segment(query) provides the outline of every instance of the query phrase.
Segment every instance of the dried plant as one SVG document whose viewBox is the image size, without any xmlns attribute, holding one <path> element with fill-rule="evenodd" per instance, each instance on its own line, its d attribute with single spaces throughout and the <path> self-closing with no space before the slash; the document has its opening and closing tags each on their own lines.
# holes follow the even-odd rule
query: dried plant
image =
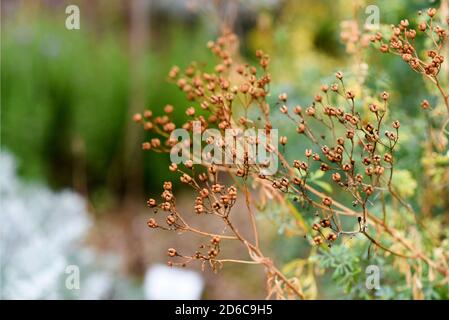
<svg viewBox="0 0 449 320">
<path fill-rule="evenodd" d="M 447 69 L 441 72 L 445 59 L 443 51 L 446 49 L 449 36 L 449 31 L 447 27 L 449 20 L 439 22 L 437 18 L 437 10 L 430 7 L 424 15 L 420 10 L 419 15 L 422 18 L 417 23 L 417 28 L 412 28 L 408 19 L 401 20 L 399 24 L 392 26 L 392 33 L 385 42 L 384 37 L 380 31 L 371 37 L 371 41 L 375 43 L 379 43 L 379 50 L 384 53 L 390 53 L 398 56 L 409 65 L 412 70 L 420 74 L 427 80 L 431 82 L 437 89 L 442 98 L 446 110 L 446 114 L 438 110 L 435 111 L 438 116 L 444 115 L 440 131 L 440 137 L 439 137 L 441 149 L 447 144 L 445 135 L 449 134 L 446 128 L 449 123 L 449 94 L 447 74 Z M 415 39 L 421 36 L 426 37 L 430 45 L 422 50 L 416 47 Z M 424 109 L 433 109 L 428 100 L 423 100 L 420 106 Z M 447 24 L 444 27 L 443 23 Z"/>
<path fill-rule="evenodd" d="M 392 223 L 386 202 L 395 200 L 410 215 L 415 217 L 415 212 L 395 188 L 392 181 L 397 161 L 395 151 L 400 141 L 400 123 L 396 120 L 386 122 L 390 114 L 390 92 L 380 92 L 376 100 L 369 103 L 357 97 L 357 93 L 346 86 L 345 77 L 341 71 L 336 73 L 334 82 L 322 86 L 308 106 L 291 105 L 286 93 L 280 94 L 274 106 L 269 104 L 271 76 L 268 71 L 270 56 L 257 50 L 258 67 L 239 61 L 237 36 L 227 31 L 215 42 L 209 42 L 208 47 L 219 60 L 211 72 L 205 72 L 199 64 L 193 63 L 184 70 L 173 66 L 168 76 L 185 94 L 191 105 L 186 110 L 188 120 L 181 126 L 193 134 L 194 120 L 200 123 L 202 132 L 209 128 L 217 128 L 222 134 L 227 129 L 243 130 L 250 129 L 263 129 L 267 136 L 273 130 L 272 113 L 279 112 L 284 118 L 284 123 L 291 123 L 303 144 L 308 144 L 290 163 L 286 159 L 286 151 L 296 147 L 284 135 L 265 147 L 275 153 L 280 163 L 280 169 L 273 175 L 264 174 L 265 163 L 254 163 L 246 151 L 243 156 L 243 162 L 238 164 L 203 163 L 198 165 L 194 154 L 182 165 L 171 163 L 168 170 L 179 173 L 181 182 L 191 187 L 195 195 L 193 209 L 198 218 L 219 219 L 223 224 L 222 231 L 215 233 L 195 228 L 189 220 L 193 217 L 180 212 L 176 205 L 172 182 L 165 182 L 161 201 L 149 198 L 148 205 L 158 215 L 148 221 L 149 228 L 178 232 L 190 232 L 204 238 L 205 242 L 195 253 L 189 254 L 170 248 L 167 254 L 174 259 L 168 264 L 184 266 L 196 261 L 217 271 L 227 262 L 264 265 L 267 273 L 268 297 L 285 298 L 305 298 L 306 294 L 298 278 L 289 278 L 276 267 L 271 259 L 262 253 L 254 209 L 255 203 L 265 203 L 269 197 L 292 212 L 298 206 L 303 213 L 314 218 L 309 226 L 300 221 L 312 245 L 330 247 L 342 238 L 361 235 L 376 248 L 399 259 L 413 259 L 424 262 L 431 270 L 441 275 L 443 283 L 449 281 L 448 252 L 430 253 L 423 249 L 420 240 L 409 239 L 397 223 Z M 412 43 L 417 31 L 408 28 L 408 23 L 405 19 L 394 30 L 388 45 L 382 42 L 383 36 L 379 33 L 372 37 L 372 41 L 379 42 L 382 51 L 398 54 L 415 70 L 430 80 L 439 89 L 449 113 L 448 96 L 438 76 L 444 59 L 440 52 L 448 32 L 432 20 L 434 13 L 433 9 L 428 11 L 430 21 L 420 25 L 419 29 L 431 37 L 436 48 L 429 52 L 430 62 L 420 58 Z M 168 104 L 164 109 L 164 115 L 156 116 L 149 110 L 134 116 L 134 121 L 158 136 L 142 144 L 142 149 L 169 153 L 178 142 L 170 134 L 177 128 L 170 116 L 174 107 Z M 245 201 L 253 234 L 251 239 L 242 235 L 232 217 L 232 210 L 240 197 Z M 221 248 L 227 241 L 239 241 L 248 252 L 248 260 L 221 257 Z M 323 171 L 323 177 L 335 186 L 334 192 L 320 192 L 309 183 L 315 171 Z M 231 158 L 236 156 L 236 147 L 227 149 L 221 139 L 206 139 L 205 144 L 216 145 Z M 271 146 L 278 143 L 283 147 L 279 150 Z M 348 225 L 356 225 L 355 229 L 344 229 Z M 417 217 L 415 223 L 425 228 Z M 423 108 L 430 107 L 423 101 Z M 248 142 L 257 145 L 258 141 Z"/>
</svg>

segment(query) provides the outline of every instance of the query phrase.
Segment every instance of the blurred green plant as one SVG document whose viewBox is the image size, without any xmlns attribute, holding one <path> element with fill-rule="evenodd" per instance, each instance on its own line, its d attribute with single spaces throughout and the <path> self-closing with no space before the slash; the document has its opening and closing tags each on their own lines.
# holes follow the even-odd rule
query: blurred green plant
<svg viewBox="0 0 449 320">
<path fill-rule="evenodd" d="M 2 117 L 1 122 L 2 146 L 15 154 L 20 164 L 19 171 L 23 177 L 46 181 L 55 188 L 71 186 L 82 191 L 88 191 L 92 200 L 107 201 L 109 193 L 123 193 L 123 180 L 127 179 L 126 158 L 141 157 L 144 168 L 142 180 L 133 183 L 144 184 L 147 190 L 160 183 L 166 176 L 162 169 L 167 160 L 165 155 L 142 155 L 135 147 L 127 148 L 126 133 L 130 121 L 128 109 L 133 76 L 125 29 L 111 28 L 94 34 L 92 25 L 73 31 L 65 30 L 58 19 L 40 11 L 36 16 L 27 17 L 25 24 L 14 16 L 6 18 L 5 24 L 8 31 L 2 39 Z M 142 68 L 145 105 L 141 108 L 150 107 L 156 111 L 169 101 L 176 106 L 184 107 L 185 103 L 178 89 L 164 81 L 171 61 L 177 61 L 183 66 L 195 56 L 201 63 L 207 63 L 211 58 L 202 53 L 203 46 L 192 47 L 191 42 L 205 44 L 209 32 L 199 23 L 186 28 L 181 21 L 159 31 L 158 37 L 170 39 L 163 46 L 151 42 L 138 64 Z M 183 114 L 183 108 L 175 108 L 175 120 Z"/>
</svg>

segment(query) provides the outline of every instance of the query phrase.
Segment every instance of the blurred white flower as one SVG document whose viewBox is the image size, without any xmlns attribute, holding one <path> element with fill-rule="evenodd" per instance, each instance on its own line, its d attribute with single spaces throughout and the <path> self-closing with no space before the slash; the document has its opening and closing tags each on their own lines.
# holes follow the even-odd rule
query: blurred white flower
<svg viewBox="0 0 449 320">
<path fill-rule="evenodd" d="M 148 269 L 145 275 L 144 290 L 145 298 L 152 300 L 196 300 L 200 299 L 204 286 L 204 281 L 200 274 L 194 271 L 157 264 Z"/>
<path fill-rule="evenodd" d="M 105 260 L 104 254 L 100 259 L 93 251 L 83 247 L 81 243 L 91 224 L 84 199 L 80 195 L 68 190 L 60 192 L 55 192 L 42 185 L 36 184 L 25 184 L 17 178 L 14 158 L 8 153 L 2 152 L 0 156 L 1 236 L 0 248 L 1 260 L 1 288 L 0 299 L 49 299 L 78 298 L 87 299 L 114 298 L 113 291 L 116 278 L 113 274 L 113 268 L 119 266 L 116 258 Z M 69 290 L 65 285 L 65 281 L 68 275 L 64 272 L 69 264 L 79 266 L 81 282 L 79 290 Z"/>
</svg>

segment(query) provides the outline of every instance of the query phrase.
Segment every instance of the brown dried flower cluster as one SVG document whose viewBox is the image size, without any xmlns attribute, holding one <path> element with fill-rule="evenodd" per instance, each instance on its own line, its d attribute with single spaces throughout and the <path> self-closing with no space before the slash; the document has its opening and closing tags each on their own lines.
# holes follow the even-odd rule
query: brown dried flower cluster
<svg viewBox="0 0 449 320">
<path fill-rule="evenodd" d="M 197 229 L 188 223 L 186 219 L 177 208 L 171 182 L 165 182 L 161 203 L 155 199 L 148 199 L 148 205 L 157 213 L 164 212 L 164 222 L 160 223 L 154 218 L 149 219 L 148 224 L 149 228 L 180 232 L 191 232 L 209 240 L 190 255 L 182 253 L 173 248 L 168 249 L 168 256 L 179 260 L 168 264 L 184 266 L 194 261 L 201 261 L 203 268 L 208 265 L 216 272 L 226 262 L 253 264 L 260 264 L 264 266 L 267 274 L 268 296 L 304 297 L 300 287 L 280 272 L 269 258 L 263 255 L 259 246 L 258 233 L 249 193 L 246 187 L 246 180 L 251 175 L 258 175 L 264 164 L 249 165 L 248 156 L 245 152 L 243 165 L 234 166 L 210 164 L 205 166 L 194 165 L 192 160 L 186 161 L 182 166 L 174 163 L 170 164 L 169 171 L 180 172 L 180 181 L 191 187 L 196 194 L 193 209 L 197 216 L 210 216 L 220 219 L 223 223 L 223 230 L 219 234 Z M 264 74 L 257 78 L 257 67 L 233 62 L 232 56 L 237 47 L 237 38 L 233 33 L 227 33 L 214 42 L 210 42 L 206 45 L 220 60 L 212 73 L 204 73 L 193 63 L 182 71 L 176 66 L 170 70 L 169 77 L 185 93 L 186 97 L 193 105 L 186 107 L 186 114 L 190 119 L 181 126 L 186 130 L 193 131 L 193 121 L 200 121 L 202 131 L 210 127 L 224 130 L 241 126 L 247 128 L 254 123 L 243 115 L 236 121 L 233 114 L 237 104 L 247 109 L 255 102 L 263 109 L 263 113 L 268 120 L 270 109 L 264 98 L 268 95 L 268 85 L 271 80 L 269 74 L 265 72 L 269 64 L 269 57 L 260 51 L 256 53 Z M 142 114 L 136 114 L 133 120 L 142 125 L 145 130 L 149 130 L 160 137 L 143 143 L 142 149 L 160 152 L 168 152 L 177 141 L 171 139 L 170 134 L 176 127 L 170 117 L 173 107 L 165 106 L 163 116 L 153 117 L 152 111 L 147 110 Z M 237 200 L 239 188 L 245 195 L 254 240 L 249 240 L 242 235 L 232 221 L 231 212 Z M 240 241 L 247 250 L 250 260 L 227 259 L 220 257 L 220 248 L 224 241 Z M 235 181 L 235 185 L 226 185 L 223 172 L 240 179 Z M 271 126 L 267 120 L 265 127 L 269 131 Z M 229 151 L 235 155 L 235 148 Z M 218 141 L 207 141 L 207 143 L 215 143 Z"/>
<path fill-rule="evenodd" d="M 236 54 L 238 43 L 235 34 L 227 33 L 214 42 L 210 42 L 206 45 L 219 60 L 211 72 L 204 72 L 195 62 L 183 70 L 175 66 L 169 71 L 169 78 L 184 92 L 189 103 L 185 110 L 188 120 L 180 126 L 193 133 L 193 121 L 201 122 L 201 131 L 214 127 L 222 132 L 227 129 L 262 129 L 267 133 L 274 129 L 270 115 L 278 110 L 287 122 L 291 122 L 300 138 L 310 144 L 289 164 L 283 151 L 296 147 L 283 135 L 279 139 L 283 152 L 276 152 L 282 166 L 275 175 L 261 174 L 265 164 L 251 163 L 245 152 L 243 164 L 195 164 L 192 158 L 182 165 L 171 163 L 168 170 L 180 173 L 180 181 L 191 187 L 194 193 L 193 215 L 183 215 L 177 207 L 171 181 L 164 184 L 161 200 L 149 199 L 148 204 L 157 215 L 147 221 L 150 228 L 178 232 L 191 232 L 207 240 L 192 255 L 170 248 L 167 256 L 176 259 L 168 264 L 184 266 L 195 261 L 200 261 L 203 267 L 207 265 L 216 271 L 226 262 L 260 264 L 265 267 L 267 274 L 268 297 L 282 298 L 295 296 L 305 298 L 299 281 L 288 278 L 276 268 L 272 261 L 262 253 L 259 243 L 259 233 L 252 208 L 255 203 L 270 197 L 284 206 L 289 200 L 285 195 L 292 196 L 298 204 L 317 218 L 310 227 L 309 241 L 315 245 L 330 245 L 342 237 L 360 234 L 377 247 L 395 256 L 420 259 L 449 278 L 449 271 L 427 256 L 393 228 L 389 226 L 384 201 L 386 195 L 396 198 L 407 210 L 411 210 L 392 185 L 395 162 L 395 149 L 398 143 L 400 124 L 397 120 L 387 123 L 390 93 L 386 92 L 379 93 L 378 101 L 367 105 L 357 99 L 357 93 L 346 87 L 344 73 L 337 72 L 333 83 L 323 85 L 308 106 L 290 105 L 287 93 L 279 94 L 277 104 L 271 107 L 267 100 L 271 78 L 268 72 L 270 57 L 262 51 L 257 51 L 258 66 L 241 63 Z M 405 57 L 411 65 L 417 63 L 415 70 L 421 72 L 438 84 L 438 72 L 443 61 L 436 49 L 431 55 L 431 63 L 419 59 L 411 42 L 416 32 L 408 29 L 408 22 L 404 20 L 394 31 L 394 35 L 388 45 L 382 43 L 382 34 L 377 34 L 372 40 L 387 46 L 387 50 Z M 171 116 L 174 106 L 166 105 L 162 116 L 154 116 L 150 110 L 134 115 L 134 120 L 157 136 L 142 144 L 142 149 L 168 153 L 177 142 L 169 136 L 176 127 Z M 251 239 L 242 235 L 232 219 L 232 210 L 239 198 L 245 201 L 253 234 Z M 344 195 L 341 200 L 315 189 L 310 182 L 312 174 L 318 170 Z M 239 241 L 248 253 L 249 260 L 221 258 L 221 247 L 228 241 Z M 223 230 L 217 233 L 196 229 L 188 220 L 196 217 L 219 219 L 223 224 Z M 389 235 L 397 245 L 394 250 L 383 244 L 368 232 L 372 225 L 377 231 Z M 443 41 L 448 33 L 431 24 L 425 28 L 430 29 Z M 355 219 L 356 230 L 344 230 L 343 219 Z M 249 186 L 259 189 L 261 199 L 256 199 Z M 362 117 L 361 109 L 369 110 L 369 116 Z M 373 213 L 374 208 L 382 208 L 380 213 Z M 428 102 L 423 102 L 423 108 L 428 108 Z M 231 149 L 231 155 L 235 156 L 236 149 Z M 219 143 L 213 140 L 205 143 Z M 230 176 L 233 184 L 228 184 Z M 222 143 L 223 152 L 227 152 Z"/>
<path fill-rule="evenodd" d="M 424 16 L 422 21 L 418 23 L 417 30 L 411 27 L 409 21 L 406 19 L 401 20 L 399 24 L 392 26 L 392 35 L 385 41 L 383 34 L 379 32 L 371 37 L 371 41 L 380 44 L 380 51 L 384 53 L 391 53 L 399 56 L 416 72 L 421 74 L 435 84 L 443 97 L 448 112 L 449 114 L 449 91 L 444 89 L 438 76 L 445 59 L 441 52 L 449 38 L 449 18 L 446 22 L 446 25 L 441 24 L 436 20 L 437 10 L 430 7 L 424 15 L 421 11 L 420 16 Z M 425 51 L 425 56 L 421 56 L 420 48 L 416 48 L 415 39 L 422 35 L 428 37 L 433 47 Z M 430 107 L 428 101 L 424 100 L 422 104 L 423 109 L 427 109 Z"/>
<path fill-rule="evenodd" d="M 321 220 L 312 226 L 317 233 L 313 240 L 317 245 L 326 242 L 330 244 L 342 235 L 354 235 L 358 233 L 366 234 L 370 238 L 367 232 L 368 206 L 372 204 L 374 195 L 387 191 L 392 193 L 392 182 L 394 159 L 393 154 L 399 138 L 400 123 L 396 119 L 386 131 L 384 122 L 388 109 L 389 93 L 383 92 L 378 96 L 382 104 L 370 104 L 368 108 L 372 114 L 371 120 L 363 119 L 357 110 L 356 97 L 354 92 L 345 88 L 343 72 L 336 72 L 336 82 L 321 87 L 321 92 L 315 95 L 313 102 L 305 108 L 298 106 L 291 108 L 292 112 L 288 111 L 286 94 L 278 102 L 282 104 L 281 111 L 297 128 L 297 132 L 311 141 L 311 148 L 305 150 L 305 160 L 294 160 L 291 166 L 284 162 L 284 176 L 279 179 L 273 179 L 273 186 L 281 191 L 299 196 L 297 199 L 305 206 L 313 206 Z M 339 211 L 333 204 L 333 199 L 329 196 L 322 196 L 316 199 L 317 193 L 308 183 L 308 179 L 313 172 L 312 168 L 318 168 L 327 174 L 336 185 L 353 198 L 352 207 L 361 206 L 362 212 L 358 219 L 359 229 L 352 231 L 343 230 Z M 328 133 L 329 137 L 318 134 L 324 132 Z M 323 232 L 327 227 L 332 231 Z M 287 177 L 295 177 L 291 182 Z"/>
</svg>

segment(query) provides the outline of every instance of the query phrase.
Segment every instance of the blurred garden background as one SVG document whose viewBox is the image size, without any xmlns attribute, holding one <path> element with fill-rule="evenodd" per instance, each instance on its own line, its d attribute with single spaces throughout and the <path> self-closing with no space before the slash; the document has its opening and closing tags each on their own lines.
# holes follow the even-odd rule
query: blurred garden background
<svg viewBox="0 0 449 320">
<path fill-rule="evenodd" d="M 173 246 L 176 240 L 163 233 L 149 231 L 146 225 L 149 210 L 146 206 L 146 198 L 159 194 L 163 181 L 177 177 L 167 170 L 168 156 L 142 152 L 141 145 L 145 134 L 132 121 L 132 114 L 148 108 L 157 113 L 167 104 L 174 105 L 177 120 L 182 121 L 187 103 L 182 92 L 166 78 L 172 65 L 185 67 L 192 61 L 212 65 L 215 59 L 206 48 L 206 42 L 219 36 L 224 21 L 234 29 L 240 39 L 240 54 L 246 60 L 255 62 L 254 51 L 260 48 L 271 55 L 272 92 L 275 101 L 278 92 L 287 92 L 295 102 L 307 104 L 319 88 L 339 70 L 379 92 L 387 88 L 395 93 L 392 98 L 392 111 L 396 119 L 410 123 L 400 139 L 413 141 L 425 133 L 426 117 L 418 111 L 421 99 L 433 100 L 421 78 L 391 56 L 381 56 L 372 48 L 359 48 L 361 41 L 351 42 L 364 25 L 367 5 L 376 5 L 380 10 L 380 22 L 387 25 L 416 14 L 419 9 L 440 5 L 438 1 L 416 0 L 377 1 L 351 0 L 249 0 L 245 1 L 203 0 L 45 0 L 33 1 L 1 0 L 1 184 L 2 206 L 2 298 L 152 298 L 150 269 L 166 262 L 166 248 Z M 210 299 L 253 299 L 265 297 L 263 269 L 238 265 L 225 267 L 218 275 L 188 267 L 195 272 L 192 281 L 202 288 L 198 297 Z M 266 235 L 263 244 L 280 265 L 307 255 L 311 248 L 295 231 L 292 222 L 273 211 L 258 217 Z M 414 175 L 424 169 L 422 150 L 410 142 L 399 149 L 401 160 L 399 175 L 411 202 L 427 195 L 414 189 L 421 183 Z M 317 298 L 342 298 L 342 288 L 326 273 L 317 284 Z M 80 266 L 80 290 L 68 290 L 64 285 L 67 264 Z M 77 5 L 80 10 L 80 30 L 68 30 L 65 26 L 67 5 Z M 177 247 L 195 248 L 195 239 L 190 243 L 180 238 Z M 448 207 L 446 198 L 438 209 L 442 212 Z M 293 138 L 294 128 L 285 135 Z"/>
</svg>

